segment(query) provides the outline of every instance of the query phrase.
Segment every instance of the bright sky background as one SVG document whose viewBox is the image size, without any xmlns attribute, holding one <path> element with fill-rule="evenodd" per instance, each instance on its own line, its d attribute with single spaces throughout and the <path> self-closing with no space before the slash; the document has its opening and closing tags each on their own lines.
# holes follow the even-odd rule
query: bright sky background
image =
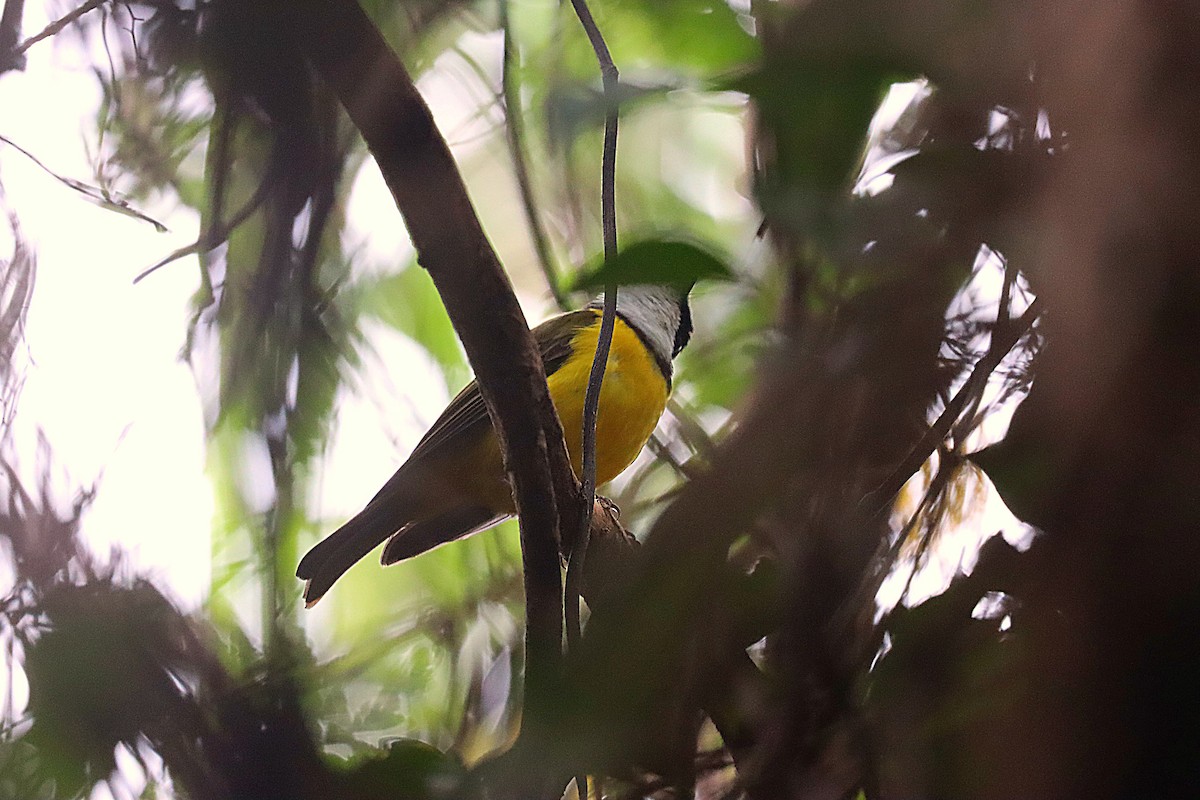
<svg viewBox="0 0 1200 800">
<path fill-rule="evenodd" d="M 101 553 L 118 544 L 127 546 L 134 566 L 170 576 L 174 591 L 187 607 L 196 605 L 208 580 L 211 496 L 202 473 L 204 454 L 203 430 L 193 378 L 179 358 L 189 299 L 198 282 L 194 264 L 179 263 L 135 287 L 131 278 L 166 253 L 195 240 L 199 222 L 193 214 L 158 208 L 145 209 L 169 225 L 169 233 L 158 233 L 149 224 L 99 208 L 51 177 L 14 149 L 0 143 L 0 175 L 7 201 L 36 250 L 38 273 L 28 317 L 27 339 L 30 362 L 15 425 L 24 469 L 32 473 L 31 443 L 38 427 L 44 431 L 52 447 L 62 502 L 99 479 L 99 492 L 83 526 L 90 543 Z M 29 49 L 27 70 L 0 76 L 0 132 L 38 157 L 59 174 L 94 183 L 83 141 L 95 139 L 93 115 L 100 93 L 85 54 L 48 40 Z M 29 3 L 26 10 L 26 32 L 39 30 L 45 22 L 42 3 Z M 11 239 L 3 232 L 0 252 L 9 252 Z"/>
</svg>

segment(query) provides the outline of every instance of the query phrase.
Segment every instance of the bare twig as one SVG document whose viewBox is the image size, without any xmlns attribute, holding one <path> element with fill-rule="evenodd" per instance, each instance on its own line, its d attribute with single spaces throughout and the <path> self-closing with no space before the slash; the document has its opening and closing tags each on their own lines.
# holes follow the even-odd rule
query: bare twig
<svg viewBox="0 0 1200 800">
<path fill-rule="evenodd" d="M 192 255 L 202 254 L 212 250 L 227 240 L 234 230 L 261 207 L 269 186 L 269 180 L 263 180 L 249 200 L 235 214 L 231 219 L 225 222 L 215 221 L 207 230 L 203 231 L 195 242 L 177 249 L 141 272 L 132 280 L 135 285 L 158 270 L 179 259 Z"/>
<path fill-rule="evenodd" d="M 881 515 L 908 480 L 944 443 L 969 401 L 980 393 L 988 378 L 1036 321 L 1041 312 L 1040 298 L 1035 298 L 1020 318 L 1012 320 L 1002 305 L 997 317 L 1008 322 L 993 329 L 991 345 L 962 386 L 947 403 L 943 411 L 884 484 L 866 496 L 863 502 L 882 503 L 875 512 Z M 897 561 L 904 545 L 919 524 L 937 517 L 933 508 L 960 464 L 951 462 L 954 453 L 943 450 L 943 456 L 920 503 L 893 542 L 881 542 L 877 557 L 878 569 L 865 574 L 856 591 L 857 601 L 850 605 L 863 610 L 859 622 L 859 642 L 854 651 L 859 659 L 869 659 L 879 648 L 886 627 L 875 624 L 873 598 L 877 595 L 880 585 Z M 906 595 L 921 558 L 928 547 L 929 533 L 925 532 L 918 548 L 913 568 L 901 597 Z"/>
<path fill-rule="evenodd" d="M 889 478 L 874 491 L 865 496 L 864 501 L 881 502 L 880 512 L 946 437 L 960 416 L 967 403 L 981 390 L 987 379 L 1009 352 L 1032 326 L 1041 312 L 1039 298 L 1035 298 L 1022 316 L 1006 325 L 997 327 L 992 334 L 992 341 L 987 353 L 980 360 L 964 384 L 947 404 L 941 415 L 893 472 Z"/>
<path fill-rule="evenodd" d="M 25 156 L 46 173 L 69 188 L 81 194 L 100 207 L 146 222 L 154 226 L 157 231 L 165 233 L 168 229 L 164 224 L 137 210 L 126 200 L 101 187 L 94 186 L 78 180 L 61 175 L 50 168 L 32 153 L 1 134 L 0 141 L 12 147 Z"/>
<path fill-rule="evenodd" d="M 69 25 L 89 12 L 98 8 L 110 0 L 88 0 L 84 4 L 74 9 L 59 19 L 48 24 L 42 31 L 22 41 L 14 50 L 14 54 L 18 56 L 23 54 L 36 43 L 56 35 Z"/>
</svg>

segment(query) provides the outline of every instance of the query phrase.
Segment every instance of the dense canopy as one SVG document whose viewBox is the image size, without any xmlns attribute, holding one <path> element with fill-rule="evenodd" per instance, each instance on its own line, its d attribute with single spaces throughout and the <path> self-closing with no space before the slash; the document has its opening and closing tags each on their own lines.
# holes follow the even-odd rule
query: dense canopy
<svg viewBox="0 0 1200 800">
<path fill-rule="evenodd" d="M 1195 797 L 1200 790 L 1200 503 L 1200 183 L 1200 7 L 1188 2 L 768 2 L 764 0 L 197 0 L 45 2 L 51 26 L 30 29 L 36 3 L 6 0 L 0 20 L 0 89 L 44 69 L 33 48 L 54 48 L 88 64 L 101 93 L 84 134 L 95 175 L 55 174 L 53 155 L 0 129 L 1 164 L 24 158 L 129 226 L 198 218 L 196 241 L 150 262 L 100 261 L 113 285 L 192 275 L 194 300 L 169 333 L 196 380 L 212 498 L 211 581 L 200 609 L 182 611 L 167 582 L 96 555 L 85 543 L 89 507 L 106 485 L 76 482 L 74 503 L 62 504 L 52 428 L 35 454 L 12 429 L 37 413 L 19 399 L 38 358 L 22 341 L 39 271 L 97 267 L 38 263 L 39 240 L 23 232 L 21 197 L 0 192 L 11 230 L 0 276 L 0 612 L 9 691 L 0 730 L 0 798 L 115 796 L 350 798 L 560 797 L 586 782 L 595 797 L 822 798 Z M 621 511 L 596 510 L 581 561 L 583 501 L 526 324 L 587 302 L 603 287 L 645 281 L 691 285 L 696 335 L 677 361 L 670 405 L 642 457 L 601 492 Z M 520 519 L 384 570 L 368 557 L 315 610 L 302 609 L 298 557 L 372 495 L 471 374 L 501 435 Z M 614 183 L 602 179 L 604 128 L 619 116 Z M 603 79 L 589 15 L 619 70 Z M 165 515 L 145 537 L 173 537 L 185 522 Z M 80 404 L 110 388 L 80 379 Z M 604 228 L 619 232 L 619 251 L 605 257 Z"/>
</svg>

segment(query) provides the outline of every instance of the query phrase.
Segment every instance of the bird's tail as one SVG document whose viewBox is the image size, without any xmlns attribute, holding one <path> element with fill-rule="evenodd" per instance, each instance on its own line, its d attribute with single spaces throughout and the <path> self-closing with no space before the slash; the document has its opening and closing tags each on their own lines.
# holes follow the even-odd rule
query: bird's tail
<svg viewBox="0 0 1200 800">
<path fill-rule="evenodd" d="M 441 544 L 455 540 L 492 525 L 508 516 L 481 505 L 459 504 L 449 493 L 427 492 L 422 499 L 416 499 L 410 489 L 414 483 L 402 472 L 396 475 L 362 511 L 311 549 L 298 564 L 296 576 L 306 581 L 304 596 L 307 606 L 313 606 L 347 570 L 381 543 L 390 538 L 381 560 L 385 566 L 418 555 Z M 441 502 L 430 500 L 431 494 Z"/>
<path fill-rule="evenodd" d="M 396 528 L 396 517 L 392 515 L 390 524 L 376 509 L 369 506 L 308 551 L 297 567 L 296 576 L 305 580 L 304 598 L 308 607 L 314 605 L 349 568 L 395 532 Z"/>
<path fill-rule="evenodd" d="M 429 475 L 419 462 L 410 461 L 397 470 L 360 512 L 312 548 L 301 560 L 296 571 L 297 577 L 307 581 L 303 595 L 308 607 L 314 605 L 347 570 L 385 540 L 417 519 L 437 512 L 438 508 L 451 493 L 443 491 L 435 476 Z"/>
<path fill-rule="evenodd" d="M 442 544 L 451 542 L 491 526 L 510 516 L 479 505 L 464 505 L 437 516 L 414 523 L 391 537 L 383 551 L 380 562 L 386 566 L 419 555 Z"/>
</svg>

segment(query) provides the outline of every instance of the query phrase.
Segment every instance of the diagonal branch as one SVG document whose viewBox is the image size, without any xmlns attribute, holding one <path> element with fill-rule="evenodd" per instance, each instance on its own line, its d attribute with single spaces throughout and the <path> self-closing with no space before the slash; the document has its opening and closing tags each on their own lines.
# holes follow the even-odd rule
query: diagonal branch
<svg viewBox="0 0 1200 800">
<path fill-rule="evenodd" d="M 86 14 L 105 4 L 109 0 L 89 0 L 69 12 L 62 17 L 49 23 L 43 30 L 24 40 L 14 48 L 14 54 L 19 57 L 35 44 L 55 35 Z"/>
<path fill-rule="evenodd" d="M 1002 320 L 1007 314 L 1007 301 L 1001 305 L 1002 322 L 998 321 L 987 353 L 981 358 L 964 384 L 946 405 L 944 410 L 883 484 L 866 496 L 865 501 L 880 503 L 879 513 L 889 506 L 892 499 L 948 435 L 969 401 L 980 393 L 990 376 L 1012 349 L 1031 328 L 1041 312 L 1041 304 L 1037 297 L 1017 320 Z"/>
<path fill-rule="evenodd" d="M 134 208 L 127 200 L 105 189 L 55 172 L 31 152 L 5 136 L 0 135 L 0 142 L 13 148 L 30 160 L 38 168 L 68 188 L 79 193 L 99 207 L 149 223 L 160 233 L 168 230 L 164 224 Z"/>
<path fill-rule="evenodd" d="M 556 698 L 555 689 L 561 679 L 562 594 L 559 547 L 559 532 L 579 518 L 579 491 L 566 454 L 561 427 L 549 397 L 541 359 L 507 277 L 481 227 L 451 153 L 407 71 L 355 0 L 276 0 L 269 5 L 281 31 L 290 31 L 300 48 L 339 98 L 374 156 L 403 217 L 423 267 L 429 271 L 467 353 L 501 442 L 520 520 L 526 600 L 526 648 L 524 733 L 543 724 Z"/>
</svg>

